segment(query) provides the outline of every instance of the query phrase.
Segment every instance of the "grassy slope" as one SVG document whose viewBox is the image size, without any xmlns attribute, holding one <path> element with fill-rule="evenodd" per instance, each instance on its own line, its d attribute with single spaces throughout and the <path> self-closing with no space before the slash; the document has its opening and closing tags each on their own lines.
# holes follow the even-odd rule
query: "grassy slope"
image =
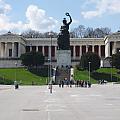
<svg viewBox="0 0 120 120">
<path fill-rule="evenodd" d="M 110 69 L 112 68 L 101 68 L 97 70 L 96 73 L 96 74 L 91 73 L 91 79 L 92 83 L 97 83 L 96 79 L 97 80 L 103 79 L 106 80 L 111 81 L 111 72 L 112 74 L 112 80 L 115 81 L 119 81 L 120 79 L 120 74 L 118 74 L 119 70 L 114 68 Z M 80 71 L 76 69 L 75 69 L 74 73 L 75 77 L 74 76 L 75 80 L 89 80 L 89 76 L 88 71 Z"/>
<path fill-rule="evenodd" d="M 74 79 L 77 80 L 87 80 L 88 82 L 89 78 L 89 74 L 88 71 L 80 71 L 76 69 L 75 68 L 74 75 Z M 96 79 L 90 78 L 92 82 L 92 83 L 96 83 L 98 81 L 94 80 Z"/>
<path fill-rule="evenodd" d="M 103 75 L 102 76 L 106 75 L 105 76 L 105 79 L 111 79 L 111 74 L 112 76 L 112 81 L 120 81 L 120 77 L 119 70 L 115 68 L 102 68 L 97 70 L 98 73 L 102 73 Z M 109 77 L 108 78 L 108 76 L 109 76 Z"/>
<path fill-rule="evenodd" d="M 120 71 L 119 70 L 114 68 L 101 68 L 96 71 L 98 72 L 100 72 L 103 73 L 101 72 L 106 73 L 110 74 L 112 72 L 114 74 L 118 74 L 116 73 Z"/>
<path fill-rule="evenodd" d="M 31 85 L 31 84 L 33 80 L 35 84 L 40 85 L 46 84 L 47 77 L 41 77 L 41 75 L 38 75 L 34 74 L 23 68 L 19 68 L 15 69 L 16 68 L 7 69 L 3 68 L 5 69 L 0 69 L 0 78 L 3 78 L 3 75 L 5 79 L 12 80 L 14 81 L 15 79 L 15 72 L 16 74 L 16 79 L 17 81 L 21 81 L 22 85 Z M 96 73 L 98 74 L 91 74 L 91 79 L 92 83 L 97 83 L 97 81 L 95 80 L 104 79 L 109 81 L 111 78 L 111 71 L 112 73 L 112 79 L 115 80 L 120 81 L 120 74 L 117 73 L 120 71 L 114 68 L 110 69 L 112 68 L 101 68 L 97 70 Z M 89 76 L 88 71 L 80 71 L 76 69 L 75 68 L 74 75 L 74 79 L 77 80 L 89 80 Z"/>
<path fill-rule="evenodd" d="M 46 83 L 46 81 L 47 77 L 41 77 L 34 74 L 30 72 L 23 68 L 16 68 L 18 69 L 12 68 L 14 69 L 10 68 L 12 69 L 0 69 L 0 76 L 3 77 L 4 75 L 5 79 L 13 80 L 14 82 L 15 78 L 15 72 L 16 74 L 16 80 L 21 82 L 21 84 L 25 85 L 29 85 L 33 82 L 32 81 L 34 81 L 34 83 L 38 85 L 42 85 Z"/>
</svg>

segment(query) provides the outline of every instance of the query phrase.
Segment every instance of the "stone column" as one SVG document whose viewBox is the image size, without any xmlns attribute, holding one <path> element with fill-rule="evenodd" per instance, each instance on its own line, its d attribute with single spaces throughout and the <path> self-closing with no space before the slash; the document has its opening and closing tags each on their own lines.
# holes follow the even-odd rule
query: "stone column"
<svg viewBox="0 0 120 120">
<path fill-rule="evenodd" d="M 14 43 L 14 42 L 12 42 L 12 58 L 16 57 L 14 55 L 15 48 Z"/>
<path fill-rule="evenodd" d="M 86 52 L 87 54 L 88 50 L 89 45 L 86 45 Z"/>
<path fill-rule="evenodd" d="M 2 50 L 2 46 L 0 41 L 0 59 L 2 57 L 1 54 Z"/>
<path fill-rule="evenodd" d="M 80 59 L 82 55 L 82 46 L 80 46 Z"/>
<path fill-rule="evenodd" d="M 114 42 L 112 53 L 112 54 L 116 54 L 116 42 Z"/>
<path fill-rule="evenodd" d="M 44 46 L 42 46 L 42 50 L 43 56 L 45 55 L 44 50 Z"/>
<path fill-rule="evenodd" d="M 38 52 L 38 46 L 36 46 L 36 52 Z"/>
<path fill-rule="evenodd" d="M 32 50 L 32 45 L 30 45 L 30 53 Z"/>
<path fill-rule="evenodd" d="M 22 56 L 21 55 L 21 43 L 18 43 L 18 57 Z"/>
<path fill-rule="evenodd" d="M 109 57 L 110 55 L 110 42 L 108 40 L 105 45 L 105 57 Z"/>
<path fill-rule="evenodd" d="M 109 50 L 108 50 L 109 52 L 109 56 L 111 56 L 110 48 L 111 46 L 110 45 L 110 41 L 109 43 Z"/>
<path fill-rule="evenodd" d="M 99 55 L 101 58 L 101 45 L 98 46 L 99 51 Z"/>
<path fill-rule="evenodd" d="M 5 57 L 4 56 L 4 51 L 3 46 L 3 42 L 0 42 L 1 44 L 0 43 L 0 48 L 1 58 Z"/>
<path fill-rule="evenodd" d="M 8 57 L 7 52 L 7 42 L 5 42 L 5 58 L 7 58 Z"/>
<path fill-rule="evenodd" d="M 51 56 L 51 46 L 48 46 L 48 57 L 50 60 Z"/>
<path fill-rule="evenodd" d="M 75 45 L 74 47 L 73 45 L 73 59 L 77 58 L 76 57 Z"/>
<path fill-rule="evenodd" d="M 55 58 L 56 60 L 56 56 L 57 46 L 55 46 Z"/>
<path fill-rule="evenodd" d="M 92 52 L 94 53 L 95 52 L 94 49 L 94 45 L 92 45 Z"/>
</svg>

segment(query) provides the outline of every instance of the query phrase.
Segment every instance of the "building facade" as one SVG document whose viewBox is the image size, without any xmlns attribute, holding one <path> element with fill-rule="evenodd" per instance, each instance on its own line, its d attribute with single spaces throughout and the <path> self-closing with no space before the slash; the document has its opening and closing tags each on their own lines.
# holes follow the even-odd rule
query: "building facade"
<svg viewBox="0 0 120 120">
<path fill-rule="evenodd" d="M 56 60 L 57 42 L 57 38 L 29 38 L 27 39 L 22 37 L 22 36 L 14 34 L 10 32 L 9 32 L 6 34 L 0 35 L 0 67 L 10 66 L 10 67 L 14 66 L 15 62 L 15 60 L 19 58 L 21 55 L 21 54 L 32 51 L 38 51 L 42 52 L 45 57 L 46 61 L 50 58 L 51 55 L 52 59 L 53 62 L 55 66 L 56 64 Z M 101 59 L 103 59 L 107 57 L 109 57 L 113 54 L 120 51 L 120 32 L 118 32 L 107 36 L 104 38 L 71 38 L 70 41 L 71 51 L 72 65 L 77 64 L 77 63 L 80 59 L 80 58 L 84 53 L 89 52 L 89 51 L 94 52 L 99 55 Z M 16 61 L 19 66 L 21 65 L 21 62 L 18 60 Z M 8 64 L 5 63 L 7 62 Z"/>
</svg>

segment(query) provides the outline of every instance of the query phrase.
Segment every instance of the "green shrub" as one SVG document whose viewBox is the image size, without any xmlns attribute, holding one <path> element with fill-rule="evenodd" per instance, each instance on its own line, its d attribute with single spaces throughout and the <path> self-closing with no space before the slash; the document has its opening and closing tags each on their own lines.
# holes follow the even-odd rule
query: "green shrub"
<svg viewBox="0 0 120 120">
<path fill-rule="evenodd" d="M 4 80 L 0 79 L 0 84 L 7 85 L 11 85 L 15 83 L 13 82 L 15 81 L 6 79 Z"/>
</svg>

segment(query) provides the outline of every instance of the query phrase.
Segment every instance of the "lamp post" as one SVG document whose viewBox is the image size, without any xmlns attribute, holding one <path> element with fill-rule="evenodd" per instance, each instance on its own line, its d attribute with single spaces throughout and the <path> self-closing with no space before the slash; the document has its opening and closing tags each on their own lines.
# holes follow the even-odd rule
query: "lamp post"
<svg viewBox="0 0 120 120">
<path fill-rule="evenodd" d="M 86 45 L 87 49 L 86 52 L 89 52 L 89 45 L 88 44 Z"/>
<path fill-rule="evenodd" d="M 113 66 L 111 64 L 111 83 L 112 81 L 112 68 Z"/>
<path fill-rule="evenodd" d="M 32 44 L 30 42 L 30 52 L 32 52 Z"/>
<path fill-rule="evenodd" d="M 17 67 L 17 63 L 15 63 L 16 68 L 15 71 L 15 82 L 14 80 L 15 89 L 18 89 L 19 85 L 18 87 L 18 82 L 16 81 L 17 73 L 16 75 L 17 70 L 16 72 Z"/>
<path fill-rule="evenodd" d="M 47 83 L 49 86 L 50 80 L 50 59 L 48 59 L 48 79 Z"/>
<path fill-rule="evenodd" d="M 49 89 L 50 87 L 50 93 L 52 93 L 52 77 L 51 79 L 52 75 L 52 53 L 51 55 L 52 49 L 52 39 L 53 33 L 51 32 L 53 31 L 49 32 L 50 40 L 50 47 L 49 58 L 50 64 L 48 65 L 50 65 L 49 69 L 50 67 L 49 74 L 50 78 L 49 81 L 50 79 L 49 85 L 50 83 Z"/>
<path fill-rule="evenodd" d="M 91 82 L 90 79 L 90 72 L 91 68 L 90 70 L 91 64 L 91 62 L 89 62 L 89 82 Z"/>
<path fill-rule="evenodd" d="M 15 63 L 15 68 L 16 66 L 15 73 L 15 80 L 16 82 L 16 78 L 17 72 L 16 74 L 17 70 L 16 72 L 17 67 L 17 63 Z"/>
</svg>

